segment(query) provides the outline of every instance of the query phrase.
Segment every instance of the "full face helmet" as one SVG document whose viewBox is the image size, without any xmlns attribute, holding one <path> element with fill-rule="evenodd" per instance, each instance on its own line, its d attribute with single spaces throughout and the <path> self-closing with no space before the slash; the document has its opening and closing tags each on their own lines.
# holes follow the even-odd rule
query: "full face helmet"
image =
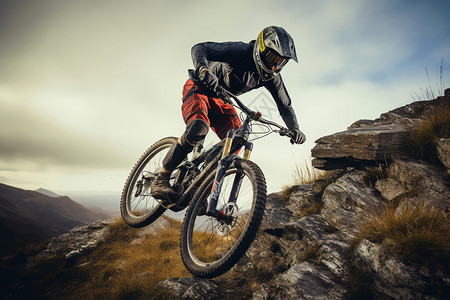
<svg viewBox="0 0 450 300">
<path fill-rule="evenodd" d="M 281 70 L 287 62 L 292 59 L 298 63 L 294 42 L 291 36 L 282 27 L 271 26 L 263 29 L 259 34 L 254 46 L 253 57 L 257 70 L 263 81 L 267 81 L 273 79 Z"/>
</svg>

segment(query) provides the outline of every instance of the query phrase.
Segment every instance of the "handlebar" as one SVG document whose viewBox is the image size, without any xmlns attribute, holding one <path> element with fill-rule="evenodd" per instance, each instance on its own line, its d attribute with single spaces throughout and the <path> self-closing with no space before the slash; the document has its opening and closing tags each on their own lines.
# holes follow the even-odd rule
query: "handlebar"
<svg viewBox="0 0 450 300">
<path fill-rule="evenodd" d="M 252 110 L 243 104 L 237 96 L 232 93 L 221 86 L 218 86 L 216 90 L 216 94 L 225 102 L 233 105 L 232 98 L 239 107 L 247 116 L 250 120 L 254 120 L 264 124 L 276 127 L 280 130 L 276 131 L 282 136 L 286 136 L 291 138 L 291 143 L 293 143 L 292 139 L 294 138 L 294 132 L 272 121 L 262 118 L 261 113 Z"/>
</svg>

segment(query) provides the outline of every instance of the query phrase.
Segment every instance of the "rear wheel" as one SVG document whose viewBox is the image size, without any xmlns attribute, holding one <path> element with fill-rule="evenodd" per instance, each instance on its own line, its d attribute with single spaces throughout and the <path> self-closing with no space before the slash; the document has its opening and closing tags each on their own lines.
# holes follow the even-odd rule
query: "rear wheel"
<svg viewBox="0 0 450 300">
<path fill-rule="evenodd" d="M 129 174 L 122 193 L 120 205 L 121 214 L 124 221 L 129 225 L 135 227 L 142 227 L 151 223 L 164 213 L 166 209 L 161 205 L 161 201 L 153 197 L 150 190 L 151 183 L 155 179 L 162 167 L 162 162 L 170 148 L 177 142 L 177 138 L 173 137 L 167 137 L 157 142 L 153 145 L 143 154 Z"/>
<path fill-rule="evenodd" d="M 219 220 L 214 217 L 204 215 L 206 205 L 212 189 L 215 177 L 215 172 L 211 173 L 197 191 L 189 207 L 183 222 L 180 243 L 183 262 L 189 272 L 198 277 L 211 278 L 221 275 L 233 267 L 246 251 L 256 236 L 264 211 L 266 200 L 266 185 L 264 175 L 258 166 L 251 161 L 239 159 L 233 162 L 226 172 L 216 209 L 221 211 L 224 217 Z M 235 197 L 235 201 L 228 200 Z"/>
</svg>

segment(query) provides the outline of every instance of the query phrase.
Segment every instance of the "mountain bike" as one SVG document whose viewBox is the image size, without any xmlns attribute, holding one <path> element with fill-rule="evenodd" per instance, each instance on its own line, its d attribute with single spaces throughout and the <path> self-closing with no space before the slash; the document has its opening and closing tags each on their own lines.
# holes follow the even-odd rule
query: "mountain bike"
<svg viewBox="0 0 450 300">
<path fill-rule="evenodd" d="M 259 228 L 264 212 L 267 194 L 265 177 L 259 166 L 249 160 L 254 145 L 249 137 L 252 132 L 253 125 L 256 123 L 266 128 L 258 138 L 276 132 L 283 136 L 293 138 L 293 133 L 286 128 L 272 121 L 263 118 L 260 112 L 253 111 L 247 107 L 234 95 L 220 86 L 217 93 L 222 99 L 242 111 L 243 123 L 239 129 L 228 131 L 226 138 L 207 149 L 203 149 L 203 145 L 199 145 L 195 148 L 191 159 L 184 160 L 171 176 L 170 182 L 177 195 L 164 200 L 155 199 L 152 195 L 150 187 L 162 167 L 162 162 L 171 146 L 177 142 L 177 138 L 171 137 L 163 138 L 150 147 L 140 158 L 128 176 L 122 194 L 120 206 L 122 217 L 127 224 L 134 227 L 143 227 L 153 222 L 167 210 L 178 212 L 188 207 L 182 225 L 180 240 L 180 246 L 183 263 L 189 272 L 195 276 L 209 278 L 219 276 L 233 267 L 243 255 L 254 239 Z M 243 148 L 245 150 L 241 158 L 237 153 Z"/>
</svg>

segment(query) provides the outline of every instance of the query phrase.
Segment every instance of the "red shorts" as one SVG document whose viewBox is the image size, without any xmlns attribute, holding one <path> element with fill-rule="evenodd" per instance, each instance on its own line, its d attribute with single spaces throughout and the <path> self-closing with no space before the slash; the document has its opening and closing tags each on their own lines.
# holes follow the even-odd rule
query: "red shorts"
<svg viewBox="0 0 450 300">
<path fill-rule="evenodd" d="M 185 101 L 182 105 L 182 115 L 185 123 L 188 124 L 191 120 L 198 119 L 206 121 L 211 128 L 221 140 L 226 137 L 228 130 L 233 129 L 237 129 L 242 125 L 236 111 L 233 106 L 219 98 L 212 98 L 203 94 L 198 90 L 186 99 L 185 98 L 187 94 L 195 85 L 191 79 L 188 79 L 184 86 L 182 94 Z"/>
</svg>

